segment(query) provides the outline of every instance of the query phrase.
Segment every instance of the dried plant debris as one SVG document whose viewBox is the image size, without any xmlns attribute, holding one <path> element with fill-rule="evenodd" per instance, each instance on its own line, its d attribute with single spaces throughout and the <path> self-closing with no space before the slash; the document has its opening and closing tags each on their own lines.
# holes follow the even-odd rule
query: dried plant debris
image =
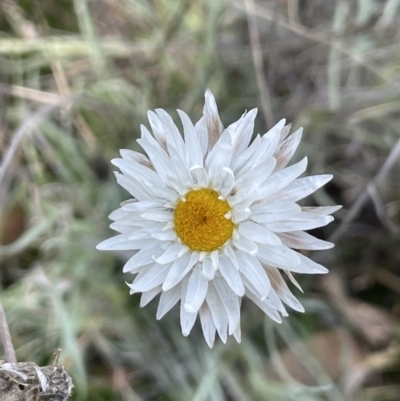
<svg viewBox="0 0 400 401">
<path fill-rule="evenodd" d="M 69 399 L 73 386 L 71 379 L 64 367 L 53 362 L 50 366 L 40 367 L 33 362 L 21 362 L 16 364 L 4 361 L 0 361 L 0 401 L 65 401 Z M 54 361 L 57 362 L 57 356 Z"/>
</svg>

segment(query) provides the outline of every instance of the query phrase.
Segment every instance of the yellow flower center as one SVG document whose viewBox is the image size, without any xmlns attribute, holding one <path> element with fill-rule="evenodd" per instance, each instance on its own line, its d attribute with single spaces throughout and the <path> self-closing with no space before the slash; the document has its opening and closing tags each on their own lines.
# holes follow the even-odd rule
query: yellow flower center
<svg viewBox="0 0 400 401">
<path fill-rule="evenodd" d="M 185 196 L 185 200 L 180 200 L 177 205 L 174 218 L 175 228 L 177 234 L 184 244 L 194 251 L 202 251 L 211 252 L 221 247 L 232 237 L 234 225 L 231 219 L 224 216 L 232 209 L 225 200 L 218 199 L 219 195 L 215 190 L 203 188 L 199 190 L 191 190 Z"/>
</svg>

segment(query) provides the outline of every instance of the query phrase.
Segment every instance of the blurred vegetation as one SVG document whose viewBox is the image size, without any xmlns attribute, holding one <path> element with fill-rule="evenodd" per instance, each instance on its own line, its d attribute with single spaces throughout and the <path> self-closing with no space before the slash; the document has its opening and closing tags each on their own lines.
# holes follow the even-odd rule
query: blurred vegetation
<svg viewBox="0 0 400 401">
<path fill-rule="evenodd" d="M 0 1 L 0 274 L 1 296 L 19 361 L 30 360 L 46 366 L 55 348 L 61 347 L 63 363 L 75 382 L 74 400 L 243 401 L 258 400 L 295 401 L 398 401 L 400 397 L 400 165 L 400 0 L 259 0 L 119 0 Z M 334 173 L 335 179 L 306 202 L 317 205 L 344 204 L 344 209 L 336 214 L 336 222 L 314 234 L 336 241 L 336 249 L 311 255 L 330 269 L 330 274 L 322 277 L 298 277 L 306 293 L 295 292 L 306 308 L 304 316 L 294 312 L 279 326 L 267 320 L 258 308 L 245 301 L 242 306 L 242 345 L 231 339 L 209 351 L 198 324 L 188 338 L 182 337 L 176 308 L 159 322 L 155 321 L 156 301 L 140 310 L 138 296 L 129 296 L 121 266 L 129 255 L 98 252 L 94 245 L 111 235 L 106 216 L 129 196 L 115 182 L 109 161 L 122 148 L 138 149 L 136 141 L 147 110 L 162 107 L 175 116 L 175 108 L 184 109 L 196 121 L 201 115 L 205 88 L 213 89 L 225 125 L 239 118 L 245 109 L 260 107 L 255 131 L 262 133 L 283 117 L 306 130 L 296 157 L 309 156 L 309 173 Z"/>
</svg>

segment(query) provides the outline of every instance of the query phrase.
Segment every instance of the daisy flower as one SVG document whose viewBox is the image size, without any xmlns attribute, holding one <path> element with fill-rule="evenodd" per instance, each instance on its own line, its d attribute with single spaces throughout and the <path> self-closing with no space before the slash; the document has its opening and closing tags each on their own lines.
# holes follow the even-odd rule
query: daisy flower
<svg viewBox="0 0 400 401">
<path fill-rule="evenodd" d="M 333 218 L 329 215 L 341 207 L 301 207 L 296 202 L 318 189 L 331 179 L 332 175 L 321 175 L 299 178 L 306 170 L 307 158 L 287 167 L 301 139 L 302 128 L 288 136 L 291 127 L 282 120 L 262 136 L 258 135 L 251 142 L 257 109 L 251 110 L 225 129 L 220 120 L 215 100 L 211 92 L 207 90 L 202 118 L 194 125 L 184 111 L 178 110 L 183 129 L 183 136 L 169 115 L 162 109 L 147 112 L 152 133 L 142 124 L 141 137 L 137 141 L 147 155 L 129 150 L 120 150 L 121 157 L 111 161 L 121 172 L 116 173 L 117 182 L 131 194 L 132 199 L 124 203 L 108 217 L 114 221 L 110 227 L 121 234 L 104 241 L 96 247 L 101 250 L 132 250 L 134 253 L 122 270 L 136 276 L 130 286 L 130 293 L 142 293 L 140 305 L 145 306 L 160 293 L 156 319 L 160 319 L 180 301 L 180 319 L 183 336 L 189 335 L 198 315 L 207 345 L 213 347 L 216 331 L 225 344 L 229 333 L 240 343 L 240 310 L 242 298 L 246 296 L 274 321 L 281 322 L 281 316 L 288 316 L 284 304 L 302 313 L 303 307 L 289 289 L 282 272 L 299 288 L 291 273 L 327 273 L 327 269 L 295 250 L 318 250 L 331 248 L 333 244 L 315 238 L 304 231 L 327 225 Z"/>
</svg>

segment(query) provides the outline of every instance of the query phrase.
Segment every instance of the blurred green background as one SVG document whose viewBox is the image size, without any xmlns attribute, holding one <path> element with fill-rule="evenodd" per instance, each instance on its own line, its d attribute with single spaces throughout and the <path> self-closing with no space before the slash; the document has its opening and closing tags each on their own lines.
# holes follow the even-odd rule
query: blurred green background
<svg viewBox="0 0 400 401">
<path fill-rule="evenodd" d="M 151 0 L 0 0 L 0 297 L 6 312 L 18 360 L 47 365 L 55 348 L 62 347 L 62 362 L 75 381 L 74 400 L 179 401 L 318 401 L 363 400 L 398 401 L 400 397 L 400 53 L 400 0 Z M 334 223 L 313 233 L 336 243 L 335 249 L 310 256 L 330 269 L 327 276 L 296 276 L 306 293 L 293 290 L 307 310 L 303 316 L 293 311 L 281 326 L 272 323 L 249 301 L 242 304 L 242 345 L 230 338 L 226 346 L 218 340 L 213 350 L 208 349 L 197 323 L 188 339 L 181 335 L 177 307 L 159 322 L 155 321 L 156 301 L 141 310 L 138 295 L 130 296 L 121 270 L 128 254 L 97 252 L 94 245 L 111 235 L 107 215 L 129 196 L 115 182 L 110 161 L 121 147 L 138 150 L 139 124 L 147 124 L 146 110 L 163 107 L 176 118 L 175 108 L 184 109 L 195 122 L 201 116 L 204 92 L 208 86 L 215 94 L 224 126 L 238 119 L 246 109 L 259 108 L 255 132 L 263 133 L 282 117 L 306 130 L 295 158 L 309 155 L 309 174 L 333 173 L 333 181 L 304 202 L 309 205 L 344 204 Z"/>
</svg>

